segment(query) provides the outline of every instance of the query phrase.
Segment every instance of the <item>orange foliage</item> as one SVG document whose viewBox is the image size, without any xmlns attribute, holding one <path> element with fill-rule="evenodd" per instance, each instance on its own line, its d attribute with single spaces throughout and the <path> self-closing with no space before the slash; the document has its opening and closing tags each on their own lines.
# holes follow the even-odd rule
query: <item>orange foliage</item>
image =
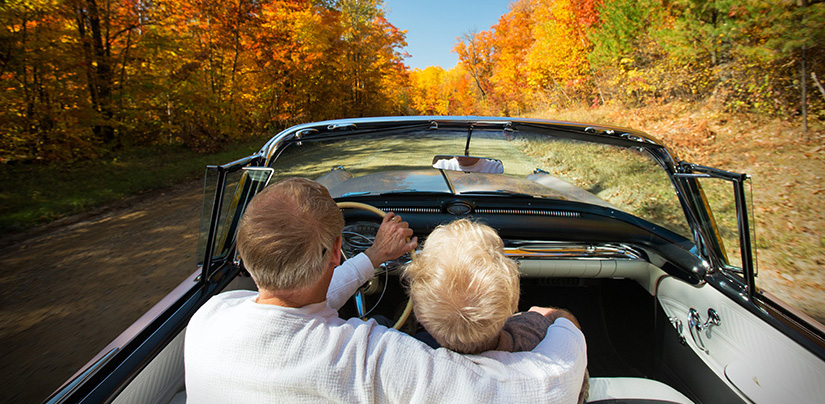
<svg viewBox="0 0 825 404">
<path fill-rule="evenodd" d="M 492 79 L 495 102 L 503 115 L 507 116 L 521 114 L 529 107 L 531 90 L 528 83 L 528 72 L 526 68 L 526 62 L 529 50 L 533 47 L 534 39 L 532 35 L 533 25 L 533 3 L 526 1 L 512 3 L 510 12 L 500 18 L 498 24 L 493 26 L 496 51 L 494 57 L 495 65 Z"/>
<path fill-rule="evenodd" d="M 825 3 L 816 1 L 801 9 L 788 1 L 769 4 L 759 0 L 513 0 L 509 11 L 487 30 L 464 34 L 453 47 L 460 61 L 453 69 L 429 68 L 410 72 L 403 63 L 405 34 L 385 19 L 382 0 L 232 0 L 224 3 L 207 0 L 34 0 L 6 2 L 0 9 L 0 38 L 4 49 L 0 64 L 0 121 L 0 160 L 68 160 L 101 155 L 116 148 L 149 143 L 184 143 L 196 149 L 209 149 L 239 138 L 300 122 L 341 117 L 415 113 L 438 114 L 521 115 L 533 109 L 598 102 L 646 103 L 653 99 L 697 99 L 714 96 L 729 110 L 753 109 L 774 114 L 793 114 L 799 105 L 799 64 L 802 48 L 815 71 L 823 65 Z M 822 120 L 824 102 L 815 88 L 807 88 L 811 114 Z"/>
<path fill-rule="evenodd" d="M 440 96 L 446 93 L 464 95 L 460 98 L 464 110 L 470 109 L 477 113 L 509 116 L 522 114 L 533 108 L 537 100 L 546 98 L 547 94 L 558 91 L 569 101 L 586 98 L 591 87 L 590 67 L 587 56 L 592 47 L 585 31 L 597 25 L 599 21 L 598 8 L 603 0 L 588 0 L 577 2 L 570 0 L 518 0 L 511 3 L 510 11 L 501 17 L 496 25 L 485 31 L 465 34 L 452 50 L 459 55 L 459 63 L 453 70 L 439 74 L 442 78 Z M 475 107 L 465 101 L 471 94 L 451 86 L 463 84 L 469 81 L 475 86 Z M 427 85 L 413 83 L 412 93 L 424 93 L 435 85 L 431 76 Z M 413 104 L 420 113 L 433 113 L 432 104 Z M 466 75 L 463 81 L 452 78 L 449 82 L 445 79 L 462 75 Z"/>
<path fill-rule="evenodd" d="M 479 91 L 469 73 L 459 66 L 447 71 L 437 66 L 431 66 L 424 69 L 414 69 L 410 74 L 412 108 L 417 112 L 424 115 L 478 115 L 483 113 L 479 108 Z"/>
<path fill-rule="evenodd" d="M 445 73 L 444 69 L 438 66 L 430 66 L 422 70 L 420 69 L 414 69 L 411 73 L 410 83 L 413 90 L 411 96 L 412 106 L 415 110 L 424 115 L 448 115 L 448 102 L 445 90 Z"/>
<path fill-rule="evenodd" d="M 407 70 L 402 62 L 405 33 L 385 20 L 381 0 L 342 0 L 335 2 L 311 0 L 234 0 L 223 3 L 205 0 L 108 0 L 36 0 L 10 3 L 0 8 L 0 39 L 5 44 L 0 67 L 0 86 L 7 90 L 0 95 L 0 117 L 7 125 L 0 129 L 0 160 L 65 159 L 91 157 L 118 147 L 150 143 L 184 143 L 201 151 L 233 140 L 298 122 L 340 117 L 407 113 Z"/>
<path fill-rule="evenodd" d="M 463 40 L 456 44 L 453 50 L 459 57 L 459 62 L 463 67 L 472 77 L 482 97 L 486 98 L 492 89 L 491 80 L 493 69 L 494 59 L 494 35 L 489 31 L 484 31 L 477 33 L 469 33 L 464 35 Z"/>
</svg>

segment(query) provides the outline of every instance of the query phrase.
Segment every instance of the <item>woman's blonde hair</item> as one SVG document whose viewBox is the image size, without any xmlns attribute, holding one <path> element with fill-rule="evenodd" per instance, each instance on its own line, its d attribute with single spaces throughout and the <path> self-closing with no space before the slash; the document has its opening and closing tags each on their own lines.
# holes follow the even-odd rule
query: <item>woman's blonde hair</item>
<svg viewBox="0 0 825 404">
<path fill-rule="evenodd" d="M 501 330 L 507 319 L 517 310 L 519 295 L 519 282 L 517 264 L 505 256 L 502 241 L 495 230 L 486 225 L 465 219 L 460 219 L 438 227 L 426 239 L 423 249 L 405 269 L 404 276 L 407 280 L 416 318 L 442 346 L 463 353 L 477 353 L 495 347 Z"/>
<path fill-rule="evenodd" d="M 248 206 L 240 222 L 237 239 L 238 250 L 244 264 L 259 288 L 270 290 L 291 290 L 306 286 L 320 278 L 332 252 L 336 240 L 341 234 L 344 224 L 343 216 L 327 189 L 317 182 L 300 178 L 290 178 L 269 186 L 256 195 Z"/>
</svg>

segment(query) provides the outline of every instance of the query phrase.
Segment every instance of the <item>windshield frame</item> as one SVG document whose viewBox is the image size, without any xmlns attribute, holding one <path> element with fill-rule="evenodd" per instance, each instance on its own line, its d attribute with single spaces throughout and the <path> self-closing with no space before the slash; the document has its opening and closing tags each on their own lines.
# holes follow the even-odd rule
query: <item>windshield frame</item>
<svg viewBox="0 0 825 404">
<path fill-rule="evenodd" d="M 277 134 L 259 152 L 265 157 L 265 166 L 276 167 L 278 158 L 289 145 L 331 140 L 353 139 L 365 136 L 405 136 L 424 131 L 435 133 L 454 132 L 454 136 L 474 136 L 480 132 L 496 132 L 505 136 L 527 133 L 534 136 L 612 146 L 647 155 L 666 174 L 671 187 L 668 192 L 675 192 L 677 216 L 685 225 L 687 229 L 680 232 L 682 237 L 686 237 L 692 242 L 691 253 L 708 261 L 707 243 L 703 240 L 700 207 L 690 206 L 692 198 L 686 198 L 687 193 L 695 192 L 694 187 L 686 187 L 683 181 L 677 181 L 674 176 L 686 163 L 677 159 L 671 150 L 646 133 L 624 127 L 524 118 L 429 116 L 348 119 L 318 122 L 294 126 Z M 648 221 L 639 216 L 640 221 L 650 224 L 649 228 L 661 228 L 660 224 Z M 478 154 L 470 143 L 471 154 Z M 610 208 L 610 203 L 600 205 Z M 508 165 L 505 161 L 505 174 Z M 515 198 L 520 195 L 508 195 Z"/>
</svg>

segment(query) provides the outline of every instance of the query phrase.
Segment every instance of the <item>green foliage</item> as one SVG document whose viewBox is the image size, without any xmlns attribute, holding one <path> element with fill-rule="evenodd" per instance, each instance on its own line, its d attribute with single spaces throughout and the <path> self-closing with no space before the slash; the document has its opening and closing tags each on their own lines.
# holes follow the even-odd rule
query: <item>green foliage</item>
<svg viewBox="0 0 825 404">
<path fill-rule="evenodd" d="M 489 30 L 467 36 L 455 46 L 462 65 L 445 73 L 441 83 L 432 83 L 412 90 L 421 94 L 416 100 L 438 95 L 425 89 L 438 87 L 440 94 L 461 93 L 473 100 L 476 107 L 463 109 L 508 115 L 531 109 L 561 109 L 572 106 L 614 103 L 637 106 L 674 100 L 693 101 L 711 100 L 723 110 L 731 112 L 754 112 L 775 116 L 791 117 L 798 111 L 800 100 L 800 67 L 803 48 L 808 68 L 806 79 L 812 71 L 823 77 L 822 67 L 825 63 L 825 2 L 817 1 L 804 8 L 790 0 L 617 0 L 573 2 L 557 0 L 520 0 L 511 4 L 511 9 Z M 809 84 L 807 104 L 816 120 L 825 117 L 825 97 L 817 97 L 819 91 Z M 465 74 L 477 87 L 476 94 L 457 90 L 465 81 L 446 78 Z M 462 105 L 471 104 L 464 98 Z"/>
<path fill-rule="evenodd" d="M 300 122 L 354 116 L 408 114 L 419 104 L 422 112 L 516 115 L 537 108 L 618 102 L 633 105 L 672 100 L 700 100 L 711 98 L 729 111 L 751 111 L 789 117 L 799 108 L 801 84 L 799 68 L 804 54 L 808 69 L 825 78 L 825 1 L 801 7 L 793 0 L 517 0 L 492 28 L 467 36 L 455 46 L 462 65 L 441 75 L 441 83 L 429 83 L 402 65 L 405 33 L 386 21 L 380 0 L 240 0 L 222 4 L 200 0 L 120 0 L 28 1 L 12 0 L 0 3 L 0 121 L 0 161 L 75 161 L 102 156 L 122 148 L 150 145 L 182 145 L 205 152 L 244 138 Z M 808 101 L 813 117 L 825 116 L 825 98 L 811 85 Z M 422 89 L 411 85 L 410 76 L 418 76 Z M 439 90 L 425 95 L 426 88 Z"/>
<path fill-rule="evenodd" d="M 740 1 L 736 0 L 673 0 L 670 11 L 674 21 L 669 26 L 658 29 L 654 34 L 671 57 L 684 64 L 697 63 L 702 66 L 714 66 L 730 60 L 730 54 L 737 20 L 730 17 L 735 14 L 735 7 L 739 7 Z"/>
<path fill-rule="evenodd" d="M 657 2 L 653 0 L 606 0 L 598 10 L 602 22 L 598 26 L 587 34 L 593 45 L 593 49 L 589 56 L 591 63 L 598 67 L 603 67 L 617 62 L 633 54 L 646 36 L 649 28 L 657 24 L 657 17 L 654 6 Z"/>
<path fill-rule="evenodd" d="M 803 48 L 812 48 L 821 47 L 825 40 L 825 3 L 818 2 L 804 7 L 783 7 L 770 14 L 771 19 L 765 29 L 768 36 L 765 46 L 779 51 L 785 54 L 791 54 Z"/>
<path fill-rule="evenodd" d="M 697 100 L 712 98 L 728 111 L 751 111 L 777 116 L 790 116 L 798 106 L 800 49 L 806 45 L 808 65 L 816 71 L 824 63 L 822 45 L 825 41 L 825 18 L 822 2 L 801 9 L 796 2 L 781 0 L 686 0 L 633 2 L 624 0 L 607 0 L 600 9 L 601 25 L 588 33 L 595 47 L 589 56 L 596 72 L 595 81 L 607 98 L 632 105 L 638 105 L 649 101 L 670 99 Z"/>
</svg>

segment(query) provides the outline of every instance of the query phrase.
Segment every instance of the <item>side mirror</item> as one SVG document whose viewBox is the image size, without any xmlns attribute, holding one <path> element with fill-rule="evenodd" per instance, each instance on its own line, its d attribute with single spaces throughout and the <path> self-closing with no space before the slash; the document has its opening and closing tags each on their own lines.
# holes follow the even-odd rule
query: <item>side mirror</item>
<svg viewBox="0 0 825 404">
<path fill-rule="evenodd" d="M 486 173 L 501 174 L 504 172 L 502 161 L 490 158 L 458 155 L 436 155 L 433 159 L 432 168 L 457 171 Z"/>
</svg>

